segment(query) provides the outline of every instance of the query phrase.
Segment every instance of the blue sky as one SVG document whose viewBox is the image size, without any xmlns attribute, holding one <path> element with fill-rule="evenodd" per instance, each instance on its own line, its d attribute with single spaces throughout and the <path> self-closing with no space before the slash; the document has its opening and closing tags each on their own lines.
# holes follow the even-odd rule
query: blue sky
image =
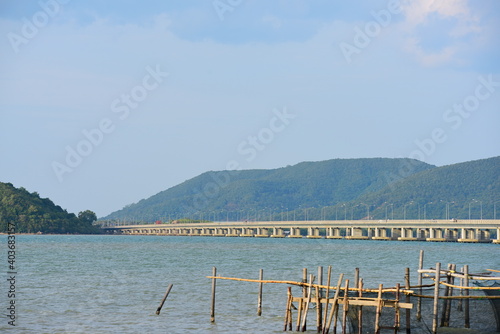
<svg viewBox="0 0 500 334">
<path fill-rule="evenodd" d="M 90 209 L 102 216 L 209 170 L 270 168 L 335 158 L 412 157 L 439 166 L 500 155 L 500 21 L 500 3 L 495 0 L 476 2 L 463 0 L 379 1 L 275 1 L 253 0 L 187 1 L 87 1 L 71 0 L 3 1 L 0 5 L 0 180 L 41 193 L 72 213 Z"/>
</svg>

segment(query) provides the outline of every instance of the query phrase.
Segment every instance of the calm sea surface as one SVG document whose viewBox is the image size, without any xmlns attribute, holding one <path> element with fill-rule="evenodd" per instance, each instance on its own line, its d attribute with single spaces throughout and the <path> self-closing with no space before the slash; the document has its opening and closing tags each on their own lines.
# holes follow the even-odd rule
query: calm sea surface
<svg viewBox="0 0 500 334">
<path fill-rule="evenodd" d="M 9 327 L 6 315 L 8 286 L 5 278 L 0 286 L 2 313 L 0 332 L 25 333 L 273 333 L 282 333 L 287 285 L 269 284 L 264 285 L 263 312 L 261 317 L 256 316 L 258 284 L 218 280 L 217 289 L 216 322 L 210 324 L 210 302 L 211 280 L 204 277 L 212 274 L 212 267 L 216 266 L 221 276 L 248 278 L 258 278 L 259 268 L 264 269 L 264 279 L 301 281 L 303 267 L 316 274 L 318 266 L 333 266 L 332 282 L 342 272 L 352 279 L 355 267 L 359 267 L 366 287 L 376 287 L 380 283 L 387 285 L 404 282 L 404 267 L 411 267 L 412 281 L 416 283 L 416 273 L 420 249 L 425 251 L 424 267 L 429 268 L 437 262 L 456 263 L 458 267 L 468 263 L 474 273 L 490 269 L 500 269 L 500 245 L 443 243 L 289 239 L 137 236 L 38 236 L 21 235 L 16 237 L 17 254 L 16 299 L 16 328 Z M 2 277 L 7 277 L 7 236 L 2 235 L 1 256 Z M 159 317 L 155 312 L 170 282 L 173 288 Z"/>
</svg>

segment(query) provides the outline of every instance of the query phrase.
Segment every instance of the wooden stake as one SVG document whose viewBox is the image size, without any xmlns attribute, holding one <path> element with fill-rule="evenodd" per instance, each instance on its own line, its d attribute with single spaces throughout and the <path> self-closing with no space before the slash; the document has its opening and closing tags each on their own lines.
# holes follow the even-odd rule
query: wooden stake
<svg viewBox="0 0 500 334">
<path fill-rule="evenodd" d="M 379 334 L 380 332 L 380 320 L 382 308 L 382 295 L 383 285 L 381 284 L 380 283 L 379 288 L 377 300 L 376 316 L 375 319 L 375 334 Z"/>
<path fill-rule="evenodd" d="M 400 324 L 400 312 L 399 303 L 400 297 L 399 299 L 400 289 L 400 285 L 398 282 L 396 286 L 395 299 L 395 316 L 394 329 L 394 333 L 397 334 L 399 330 Z"/>
<path fill-rule="evenodd" d="M 288 296 L 287 300 L 285 317 L 284 330 L 285 331 L 287 331 L 288 326 L 290 331 L 292 330 L 292 315 L 291 310 L 292 300 L 293 298 L 291 292 L 291 287 L 288 287 L 287 296 Z"/>
<path fill-rule="evenodd" d="M 411 318 L 411 314 L 409 309 L 405 309 L 406 315 L 405 320 L 406 324 L 406 333 L 409 334 L 411 333 L 411 328 L 410 324 Z M 410 289 L 410 268 L 406 268 L 405 273 L 405 289 L 408 290 Z M 407 294 L 406 293 L 405 302 L 409 303 L 411 302 L 411 298 L 409 294 Z"/>
<path fill-rule="evenodd" d="M 358 306 L 358 334 L 362 334 L 362 330 L 363 316 L 362 306 Z M 359 291 L 358 295 L 361 299 L 362 297 L 363 291 L 362 293 L 363 285 L 363 280 L 361 279 L 359 279 L 359 283 L 356 285 L 359 287 Z"/>
<path fill-rule="evenodd" d="M 462 308 L 463 303 L 462 299 L 459 299 L 457 307 L 458 312 L 459 311 L 463 311 L 463 306 Z M 464 278 L 460 278 L 460 286 L 464 286 Z M 463 296 L 464 294 L 464 289 L 460 289 L 460 295 Z M 460 271 L 463 273 L 464 271 L 464 267 L 461 267 Z"/>
<path fill-rule="evenodd" d="M 173 284 L 169 284 L 169 285 L 163 298 L 159 306 L 156 311 L 156 315 L 159 315 L 162 308 L 171 290 L 173 286 Z"/>
<path fill-rule="evenodd" d="M 296 331 L 300 331 L 301 327 L 302 312 L 303 308 L 303 298 L 300 298 L 300 300 L 298 304 L 297 320 L 296 327 Z"/>
<path fill-rule="evenodd" d="M 261 281 L 259 284 L 258 303 L 257 315 L 260 316 L 261 316 L 262 312 L 262 298 L 263 288 L 263 284 Z M 263 269 L 260 269 L 259 274 L 259 280 L 263 281 Z"/>
<path fill-rule="evenodd" d="M 215 302 L 216 284 L 216 278 L 213 278 L 212 281 L 212 287 L 211 306 L 211 321 L 212 323 L 215 322 Z M 217 271 L 216 267 L 213 267 L 212 277 L 216 277 Z"/>
<path fill-rule="evenodd" d="M 417 283 L 420 288 L 419 289 L 419 295 L 422 295 L 422 287 L 421 289 L 422 283 L 422 276 L 423 274 L 419 272 L 423 269 L 424 251 L 422 250 L 420 250 L 419 262 L 419 266 L 418 281 Z M 417 304 L 417 308 L 416 317 L 418 321 L 421 321 L 421 301 L 422 303 L 421 297 L 418 297 Z"/>
<path fill-rule="evenodd" d="M 451 300 L 449 299 L 443 299 L 443 304 L 442 317 L 440 326 L 443 327 L 448 327 L 449 325 L 449 321 L 451 304 Z M 454 265 L 450 264 L 448 264 L 448 270 L 446 283 L 451 284 L 452 284 L 453 278 L 450 271 L 454 270 Z M 453 291 L 452 287 L 448 286 L 445 287 L 445 292 L 444 296 L 451 296 Z"/>
<path fill-rule="evenodd" d="M 359 272 L 360 274 L 359 268 L 355 268 L 354 282 L 355 288 L 356 288 L 360 287 L 358 286 L 359 282 Z"/>
<path fill-rule="evenodd" d="M 289 315 L 289 319 L 288 323 L 289 327 L 289 330 L 292 331 L 293 322 L 292 317 L 292 307 L 293 297 L 291 289 L 289 286 L 288 291 L 290 295 L 290 300 L 288 305 Z"/>
<path fill-rule="evenodd" d="M 334 315 L 336 312 L 338 304 L 338 300 L 341 287 L 341 285 L 343 278 L 343 274 L 341 273 L 338 280 L 334 297 L 332 304 L 330 313 L 327 324 L 323 331 L 323 334 L 327 334 L 329 333 L 329 329 L 331 325 Z"/>
<path fill-rule="evenodd" d="M 324 329 L 326 328 L 327 324 L 328 313 L 329 301 L 330 288 L 331 280 L 331 271 L 332 267 L 330 266 L 328 267 L 327 280 L 327 285 L 326 294 L 325 298 L 326 298 L 324 315 L 323 319 L 323 323 L 322 328 L 323 328 L 322 332 L 324 333 Z"/>
<path fill-rule="evenodd" d="M 464 327 L 466 328 L 470 328 L 470 322 L 469 305 L 469 301 L 470 300 L 466 299 L 463 301 L 464 307 Z M 464 272 L 464 287 L 468 287 L 469 285 L 469 269 L 468 265 L 464 265 L 463 274 Z M 464 295 L 465 297 L 469 296 L 469 291 L 468 289 L 464 289 Z"/>
<path fill-rule="evenodd" d="M 344 294 L 343 305 L 342 325 L 342 334 L 345 334 L 346 332 L 347 319 L 348 305 L 348 297 L 349 281 L 350 280 L 346 279 L 345 284 Z"/>
<path fill-rule="evenodd" d="M 446 323 L 445 321 L 446 326 L 449 326 L 450 319 L 451 313 L 451 305 L 452 301 L 453 300 L 449 299 L 447 301 L 445 319 L 446 317 Z M 454 285 L 455 279 L 454 277 L 450 275 L 450 284 L 453 285 Z M 451 285 L 449 288 L 449 296 L 453 296 L 453 288 Z M 451 269 L 452 272 L 456 271 L 456 265 L 454 264 L 452 264 Z"/>
<path fill-rule="evenodd" d="M 295 330 L 299 331 L 301 330 L 303 325 L 306 326 L 306 324 L 302 324 L 302 320 L 303 316 L 305 301 L 307 297 L 307 286 L 304 285 L 302 288 L 302 297 L 301 301 L 299 305 L 297 324 L 297 329 Z M 307 268 L 303 268 L 302 277 L 302 282 L 307 282 Z"/>
<path fill-rule="evenodd" d="M 440 275 L 441 263 L 438 262 L 437 264 L 436 262 L 435 277 L 434 298 L 433 311 L 433 313 L 432 334 L 436 334 L 437 333 L 438 323 L 438 305 L 439 297 L 440 279 Z"/>
<path fill-rule="evenodd" d="M 317 300 L 316 306 L 317 316 L 317 333 L 321 333 L 322 329 L 322 305 L 321 300 L 322 294 L 323 296 L 322 289 L 316 288 Z M 318 270 L 318 283 L 319 285 L 323 285 L 323 267 L 319 265 Z"/>
<path fill-rule="evenodd" d="M 309 307 L 311 300 L 312 290 L 312 286 L 314 279 L 314 277 L 311 273 L 309 282 L 310 284 L 308 288 L 307 295 L 307 300 L 305 306 L 302 323 L 302 332 L 305 332 L 306 330 L 307 319 L 307 315 Z"/>
</svg>

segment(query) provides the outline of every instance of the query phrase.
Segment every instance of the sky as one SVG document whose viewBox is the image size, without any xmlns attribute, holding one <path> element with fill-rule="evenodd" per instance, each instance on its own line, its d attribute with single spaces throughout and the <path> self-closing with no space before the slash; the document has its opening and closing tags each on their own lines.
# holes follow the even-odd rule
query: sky
<svg viewBox="0 0 500 334">
<path fill-rule="evenodd" d="M 90 209 L 101 217 L 210 170 L 277 168 L 305 161 L 319 161 L 338 158 L 409 157 L 440 166 L 500 155 L 500 4 L 497 0 L 343 1 L 319 0 L 222 0 L 144 1 L 52 0 L 30 1 L 4 0 L 0 3 L 0 180 L 49 198 L 71 213 Z"/>
</svg>

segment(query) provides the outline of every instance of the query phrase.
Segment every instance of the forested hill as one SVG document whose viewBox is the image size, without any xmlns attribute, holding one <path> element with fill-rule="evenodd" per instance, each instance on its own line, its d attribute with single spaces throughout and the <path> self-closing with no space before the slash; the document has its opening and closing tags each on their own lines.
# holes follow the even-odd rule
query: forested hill
<svg viewBox="0 0 500 334">
<path fill-rule="evenodd" d="M 436 167 L 413 159 L 369 158 L 371 159 L 336 159 L 318 162 L 303 162 L 296 165 L 270 170 L 252 170 L 207 172 L 148 198 L 113 213 L 102 219 L 121 219 L 147 221 L 164 220 L 171 218 L 194 217 L 201 217 L 219 219 L 237 219 L 250 211 L 275 213 L 285 211 L 291 211 L 302 208 L 323 207 L 354 200 L 364 195 L 382 190 L 391 183 L 417 173 Z"/>
<path fill-rule="evenodd" d="M 31 193 L 23 188 L 15 188 L 12 184 L 0 182 L 0 233 L 6 233 L 10 230 L 16 233 L 79 233 L 77 234 L 99 233 L 99 229 L 91 224 L 96 218 L 94 213 L 88 210 L 80 213 L 78 217 L 75 214 L 69 213 L 53 203 L 50 199 L 42 198 L 35 192 Z"/>
<path fill-rule="evenodd" d="M 385 217 L 386 211 L 390 219 L 394 208 L 396 218 L 403 218 L 405 211 L 407 218 L 416 218 L 439 219 L 453 218 L 468 219 L 470 214 L 470 219 L 493 219 L 496 210 L 500 211 L 500 201 L 497 208 L 495 202 L 499 200 L 500 190 L 500 156 L 487 159 L 484 159 L 445 166 L 420 172 L 394 183 L 380 191 L 362 196 L 356 201 L 370 204 L 373 216 L 380 218 Z M 500 212 L 495 216 L 500 218 Z"/>
</svg>

